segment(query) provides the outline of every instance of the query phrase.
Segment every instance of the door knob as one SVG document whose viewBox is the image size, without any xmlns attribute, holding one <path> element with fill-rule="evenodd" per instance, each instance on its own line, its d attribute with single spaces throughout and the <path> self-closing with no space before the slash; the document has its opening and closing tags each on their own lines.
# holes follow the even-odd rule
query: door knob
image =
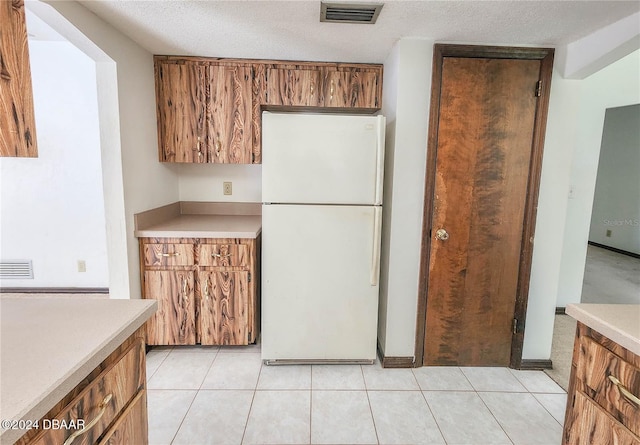
<svg viewBox="0 0 640 445">
<path fill-rule="evenodd" d="M 445 241 L 449 239 L 449 235 L 447 231 L 444 229 L 438 229 L 435 235 L 436 239 L 443 241 Z"/>
</svg>

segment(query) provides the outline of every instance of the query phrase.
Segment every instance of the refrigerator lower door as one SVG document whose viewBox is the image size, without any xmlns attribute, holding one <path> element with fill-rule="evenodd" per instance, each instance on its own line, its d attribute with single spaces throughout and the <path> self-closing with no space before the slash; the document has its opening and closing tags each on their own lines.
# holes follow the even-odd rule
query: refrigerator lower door
<svg viewBox="0 0 640 445">
<path fill-rule="evenodd" d="M 298 362 L 302 363 L 351 362 L 371 363 L 376 358 L 380 224 L 381 207 L 367 206 L 349 206 L 263 205 L 262 223 L 262 359 L 267 363 Z"/>
</svg>

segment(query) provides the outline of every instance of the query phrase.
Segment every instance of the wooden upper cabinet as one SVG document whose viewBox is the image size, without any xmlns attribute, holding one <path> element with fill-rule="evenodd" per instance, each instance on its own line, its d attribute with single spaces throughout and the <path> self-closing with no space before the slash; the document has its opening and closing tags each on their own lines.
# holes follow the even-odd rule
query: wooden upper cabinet
<svg viewBox="0 0 640 445">
<path fill-rule="evenodd" d="M 22 0 L 0 1 L 0 156 L 11 157 L 37 157 L 34 109 L 24 4 Z"/>
<path fill-rule="evenodd" d="M 159 157 L 162 162 L 219 163 L 252 164 L 261 162 L 261 114 L 263 109 L 299 109 L 374 113 L 381 108 L 382 84 L 382 65 L 268 61 L 252 61 L 241 59 L 223 59 L 196 57 L 155 56 Z"/>
<path fill-rule="evenodd" d="M 349 108 L 371 108 L 376 109 L 380 108 L 380 99 L 381 73 L 377 71 L 358 71 L 354 70 L 344 71 L 327 70 L 325 72 L 323 90 L 323 105 L 326 107 Z"/>
<path fill-rule="evenodd" d="M 182 63 L 171 63 L 156 61 L 155 65 L 159 150 L 160 160 L 166 162 L 202 163 L 207 161 L 206 152 L 206 66 L 188 62 Z"/>
<path fill-rule="evenodd" d="M 231 163 L 248 164 L 252 162 L 252 66 L 230 66 L 212 65 L 208 67 L 209 73 L 210 96 L 208 102 L 207 129 L 208 127 L 207 161 L 217 163 Z"/>
<path fill-rule="evenodd" d="M 264 104 L 269 105 L 297 106 L 312 107 L 321 106 L 320 92 L 321 82 L 321 73 L 319 69 L 289 69 L 273 68 L 266 71 L 266 98 Z"/>
</svg>

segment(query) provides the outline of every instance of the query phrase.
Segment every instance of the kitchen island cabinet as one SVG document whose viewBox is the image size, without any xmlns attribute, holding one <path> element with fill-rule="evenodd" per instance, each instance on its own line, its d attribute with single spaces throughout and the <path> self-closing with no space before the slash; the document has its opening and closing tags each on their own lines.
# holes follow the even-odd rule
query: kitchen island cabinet
<svg viewBox="0 0 640 445">
<path fill-rule="evenodd" d="M 76 443 L 133 443 L 114 438 L 134 437 L 137 444 L 147 444 L 147 434 L 145 350 L 141 327 L 155 310 L 155 302 L 140 300 L 113 300 L 100 298 L 56 297 L 29 296 L 18 298 L 1 298 L 2 364 L 2 391 L 0 403 L 1 418 L 13 421 L 17 427 L 33 426 L 32 429 L 3 427 L 0 437 L 1 443 L 36 444 L 62 444 L 72 436 L 77 437 Z"/>
<path fill-rule="evenodd" d="M 591 443 L 634 445 L 640 444 L 640 305 L 613 305 L 582 304 L 567 306 L 567 313 L 578 320 L 569 387 L 563 437 L 563 444 L 572 445 Z"/>
</svg>

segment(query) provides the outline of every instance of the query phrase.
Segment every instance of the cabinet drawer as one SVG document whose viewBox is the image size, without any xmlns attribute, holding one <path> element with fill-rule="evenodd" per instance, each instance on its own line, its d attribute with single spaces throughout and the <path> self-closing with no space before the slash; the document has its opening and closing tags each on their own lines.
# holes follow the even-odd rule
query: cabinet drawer
<svg viewBox="0 0 640 445">
<path fill-rule="evenodd" d="M 640 369 L 605 348 L 588 337 L 581 337 L 576 377 L 583 385 L 585 393 L 607 412 L 636 435 L 640 435 L 640 380 Z"/>
<path fill-rule="evenodd" d="M 100 441 L 97 445 L 125 445 L 129 444 L 144 445 L 148 443 L 148 427 L 147 416 L 146 391 L 142 389 L 120 417 Z"/>
<path fill-rule="evenodd" d="M 201 244 L 200 248 L 199 265 L 210 267 L 248 267 L 249 263 L 249 250 L 247 244 Z"/>
<path fill-rule="evenodd" d="M 159 244 L 144 244 L 143 248 L 144 262 L 145 266 L 158 267 L 185 266 L 189 266 L 194 265 L 194 248 L 192 244 L 176 244 L 163 243 Z"/>
<path fill-rule="evenodd" d="M 618 422 L 609 414 L 603 410 L 588 397 L 583 393 L 578 391 L 575 395 L 575 400 L 573 410 L 576 417 L 570 420 L 574 426 L 570 431 L 566 431 L 563 443 L 569 445 L 600 444 L 637 445 L 640 439 Z"/>
<path fill-rule="evenodd" d="M 56 420 L 59 425 L 75 423 L 78 428 L 47 429 L 33 439 L 31 444 L 44 445 L 62 444 L 77 431 L 81 430 L 83 425 L 79 424 L 77 420 L 82 419 L 86 430 L 72 441 L 73 445 L 94 444 L 112 422 L 119 417 L 122 410 L 134 397 L 144 385 L 145 371 L 143 367 L 144 361 L 144 343 L 138 338 L 123 354 L 118 360 L 105 370 L 82 391 L 79 395 L 56 416 L 54 420 L 41 420 L 41 426 L 49 422 L 53 425 Z"/>
</svg>

